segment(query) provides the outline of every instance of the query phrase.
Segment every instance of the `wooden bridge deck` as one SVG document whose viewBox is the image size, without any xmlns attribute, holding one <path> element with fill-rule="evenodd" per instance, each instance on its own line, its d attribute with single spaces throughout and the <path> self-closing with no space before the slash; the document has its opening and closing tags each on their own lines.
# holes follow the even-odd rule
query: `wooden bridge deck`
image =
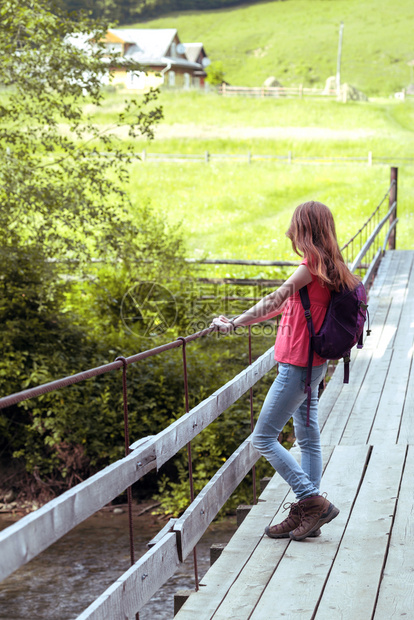
<svg viewBox="0 0 414 620">
<path fill-rule="evenodd" d="M 372 332 L 363 349 L 353 356 L 350 385 L 343 385 L 342 368 L 338 368 L 320 400 L 320 418 L 325 466 L 321 488 L 340 509 L 339 517 L 323 528 L 321 537 L 300 542 L 273 539 L 263 536 L 264 526 L 284 519 L 283 503 L 295 500 L 286 484 L 276 474 L 219 558 L 203 578 L 198 592 L 192 594 L 176 616 L 177 620 L 231 620 L 309 619 L 382 620 L 414 616 L 414 368 L 412 364 L 414 341 L 414 252 L 394 251 L 385 255 L 370 293 L 369 304 Z"/>
</svg>

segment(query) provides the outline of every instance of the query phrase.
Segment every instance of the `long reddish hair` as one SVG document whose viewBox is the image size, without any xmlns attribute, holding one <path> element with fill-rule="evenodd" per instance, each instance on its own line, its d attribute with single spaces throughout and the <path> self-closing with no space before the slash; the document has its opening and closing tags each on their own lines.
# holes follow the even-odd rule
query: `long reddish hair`
<svg viewBox="0 0 414 620">
<path fill-rule="evenodd" d="M 318 277 L 321 284 L 325 285 L 331 290 L 338 291 L 342 286 L 352 290 L 359 282 L 359 278 L 350 272 L 341 254 L 337 240 L 334 219 L 330 209 L 320 202 L 311 201 L 299 205 L 294 211 L 289 228 L 286 233 L 287 237 L 291 240 L 293 249 L 297 254 L 307 259 L 310 272 Z"/>
</svg>

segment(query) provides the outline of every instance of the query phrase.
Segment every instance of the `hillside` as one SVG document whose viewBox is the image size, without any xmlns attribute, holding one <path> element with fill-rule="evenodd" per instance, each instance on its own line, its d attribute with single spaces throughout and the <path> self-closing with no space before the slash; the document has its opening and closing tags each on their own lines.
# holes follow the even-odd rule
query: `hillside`
<svg viewBox="0 0 414 620">
<path fill-rule="evenodd" d="M 218 10 L 172 13 L 161 18 L 133 24 L 134 27 L 157 28 L 175 27 L 182 41 L 202 41 L 212 60 L 221 60 L 224 65 L 227 81 L 234 85 L 260 86 L 267 77 L 273 75 L 284 85 L 304 84 L 318 86 L 324 85 L 326 78 L 336 73 L 339 25 L 344 22 L 341 81 L 350 83 L 369 95 L 391 94 L 409 85 L 412 70 L 406 63 L 414 58 L 412 27 L 414 20 L 414 3 L 410 0 L 294 0 L 279 0 Z"/>
</svg>

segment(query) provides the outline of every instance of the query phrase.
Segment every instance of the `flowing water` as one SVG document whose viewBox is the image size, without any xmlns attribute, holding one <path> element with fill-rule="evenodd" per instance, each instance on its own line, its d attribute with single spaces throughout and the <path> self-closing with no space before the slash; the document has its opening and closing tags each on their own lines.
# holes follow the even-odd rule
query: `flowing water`
<svg viewBox="0 0 414 620">
<path fill-rule="evenodd" d="M 128 517 L 126 513 L 100 512 L 85 521 L 37 557 L 0 583 L 0 620 L 73 620 L 130 566 Z M 169 620 L 173 618 L 173 597 L 179 589 L 194 589 L 193 554 L 175 572 L 140 612 L 140 620 Z M 209 566 L 209 548 L 214 543 L 225 543 L 230 539 L 236 528 L 235 517 L 211 525 L 197 546 L 199 577 L 203 577 Z M 147 513 L 134 519 L 135 560 L 147 552 L 147 543 L 166 523 Z M 13 522 L 0 514 L 0 530 Z"/>
</svg>

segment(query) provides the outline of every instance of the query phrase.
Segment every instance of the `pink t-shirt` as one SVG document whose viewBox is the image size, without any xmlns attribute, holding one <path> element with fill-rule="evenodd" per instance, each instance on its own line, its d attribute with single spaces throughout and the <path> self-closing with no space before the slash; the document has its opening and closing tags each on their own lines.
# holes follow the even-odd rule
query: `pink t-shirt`
<svg viewBox="0 0 414 620">
<path fill-rule="evenodd" d="M 279 362 L 284 363 L 288 363 L 299 366 L 306 367 L 308 362 L 309 340 L 309 334 L 302 304 L 301 303 L 299 292 L 288 298 L 277 333 L 275 348 L 275 359 Z M 318 278 L 312 274 L 312 281 L 308 286 L 308 290 L 311 306 L 311 314 L 316 334 L 321 327 L 331 298 L 331 293 L 327 287 L 320 284 Z M 314 352 L 313 366 L 322 364 L 326 361 Z M 300 263 L 307 266 L 307 260 L 305 259 Z"/>
</svg>

